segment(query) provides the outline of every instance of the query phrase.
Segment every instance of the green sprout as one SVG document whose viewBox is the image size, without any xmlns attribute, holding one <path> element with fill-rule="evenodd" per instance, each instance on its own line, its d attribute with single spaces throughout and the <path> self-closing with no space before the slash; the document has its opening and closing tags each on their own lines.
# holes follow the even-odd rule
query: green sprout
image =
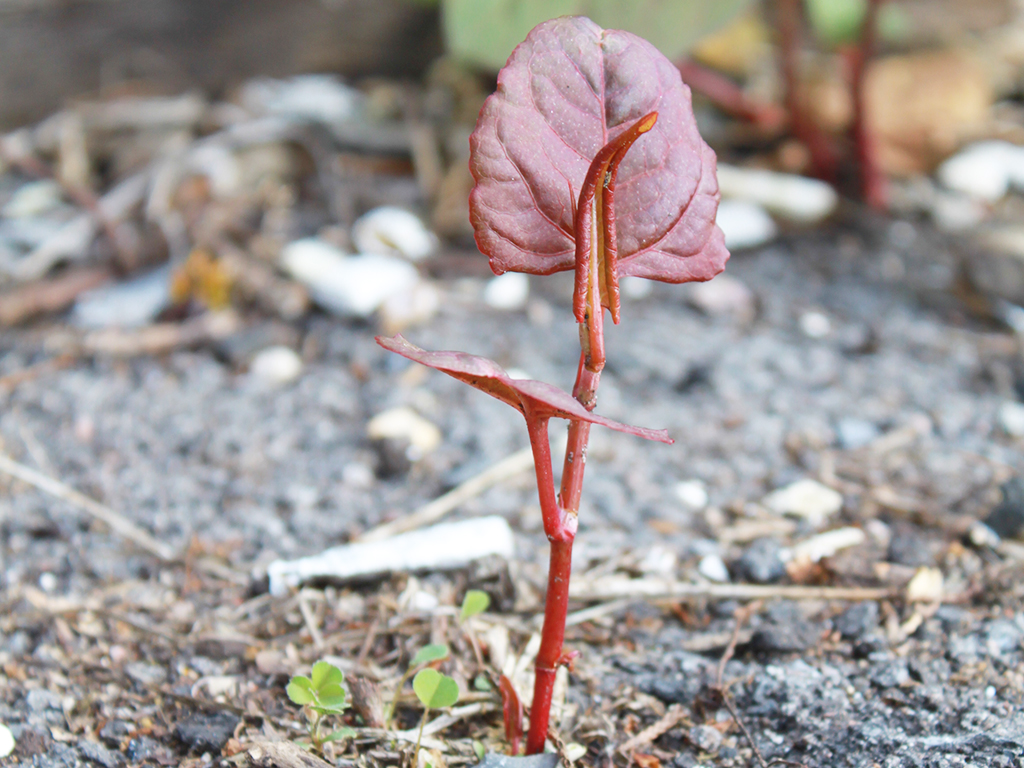
<svg viewBox="0 0 1024 768">
<path fill-rule="evenodd" d="M 468 590 L 463 601 L 461 609 L 461 621 L 465 622 L 470 617 L 486 611 L 490 605 L 490 597 L 488 593 L 480 590 Z"/>
<path fill-rule="evenodd" d="M 442 643 L 425 645 L 414 655 L 407 670 L 399 681 L 391 704 L 386 711 L 384 721 L 384 728 L 388 729 L 397 706 L 397 702 L 406 683 L 411 677 L 425 665 L 448 658 L 450 652 L 448 646 Z"/>
<path fill-rule="evenodd" d="M 347 693 L 344 687 L 344 675 L 340 669 L 326 661 L 319 661 L 313 666 L 310 677 L 298 675 L 292 677 L 286 688 L 286 693 L 292 702 L 303 707 L 311 744 L 315 751 L 322 752 L 324 744 L 353 736 L 356 731 L 346 726 L 322 736 L 321 729 L 324 718 L 330 716 L 339 716 L 348 708 Z"/>
<path fill-rule="evenodd" d="M 413 681 L 413 689 L 424 708 L 424 712 L 421 722 L 413 759 L 413 766 L 418 765 L 418 755 L 423 731 L 430 709 L 450 707 L 457 702 L 460 694 L 458 683 L 452 678 L 441 673 L 434 669 L 427 667 L 418 672 Z"/>
</svg>

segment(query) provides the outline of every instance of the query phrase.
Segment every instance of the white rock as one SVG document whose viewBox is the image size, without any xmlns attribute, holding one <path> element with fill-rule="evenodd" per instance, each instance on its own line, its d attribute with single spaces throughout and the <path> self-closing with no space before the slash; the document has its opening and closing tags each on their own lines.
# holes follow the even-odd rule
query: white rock
<svg viewBox="0 0 1024 768">
<path fill-rule="evenodd" d="M 843 549 L 859 545 L 866 540 L 866 535 L 862 529 L 853 527 L 844 527 L 822 533 L 802 541 L 780 555 L 783 560 L 806 558 L 813 562 L 817 562 L 824 558 L 833 556 L 837 552 Z"/>
<path fill-rule="evenodd" d="M 318 555 L 291 561 L 276 560 L 267 567 L 271 593 L 279 596 L 309 579 L 330 578 L 345 580 L 357 579 L 392 572 L 453 569 L 463 567 L 475 560 L 494 555 L 509 559 L 514 555 L 514 536 L 506 520 L 498 515 L 438 525 L 376 542 L 356 543 L 330 549 Z"/>
<path fill-rule="evenodd" d="M 982 200 L 993 202 L 1005 196 L 1011 187 L 1024 188 L 1024 148 L 1004 141 L 984 141 L 969 146 L 941 164 L 937 172 L 940 182 L 948 188 Z"/>
<path fill-rule="evenodd" d="M 698 568 L 699 573 L 706 578 L 711 581 L 719 583 L 724 583 L 728 582 L 730 578 L 727 566 L 719 555 L 715 554 L 710 554 L 705 556 L 699 561 Z"/>
<path fill-rule="evenodd" d="M 388 298 L 409 290 L 420 280 L 416 268 L 402 259 L 380 255 L 347 256 L 340 249 L 315 237 L 291 242 L 282 252 L 281 263 L 286 271 L 307 287 L 313 300 L 327 310 L 342 316 L 368 317 Z"/>
<path fill-rule="evenodd" d="M 982 222 L 989 216 L 990 210 L 985 202 L 964 193 L 950 192 L 935 194 L 930 202 L 930 213 L 937 228 L 944 232 L 961 232 L 972 229 Z"/>
<path fill-rule="evenodd" d="M 342 83 L 332 76 L 319 74 L 308 74 L 294 77 L 288 80 L 262 79 L 249 81 L 241 90 L 240 99 L 243 107 L 252 113 L 278 116 L 295 119 L 319 122 L 330 125 L 354 119 L 361 115 L 364 98 L 359 91 Z"/>
<path fill-rule="evenodd" d="M 418 261 L 431 255 L 438 248 L 438 237 L 426 227 L 418 216 L 402 208 L 394 206 L 383 206 L 372 210 L 358 219 L 353 226 L 352 239 L 359 253 L 402 256 L 413 261 Z"/>
<path fill-rule="evenodd" d="M 649 575 L 656 575 L 669 576 L 673 574 L 679 561 L 675 551 L 667 547 L 659 545 L 655 545 L 646 552 L 638 564 L 639 572 Z"/>
<path fill-rule="evenodd" d="M 703 483 L 699 480 L 690 480 L 677 483 L 674 487 L 674 492 L 679 501 L 688 509 L 695 512 L 703 510 L 707 507 L 709 500 L 708 493 Z"/>
<path fill-rule="evenodd" d="M 512 311 L 519 310 L 525 307 L 529 294 L 529 280 L 526 274 L 515 272 L 510 272 L 492 279 L 486 285 L 483 296 L 485 303 L 496 309 Z"/>
<path fill-rule="evenodd" d="M 62 204 L 62 190 L 60 184 L 54 180 L 44 179 L 23 184 L 12 196 L 4 206 L 0 214 L 7 218 L 30 218 L 44 215 Z"/>
<path fill-rule="evenodd" d="M 372 468 L 365 463 L 361 462 L 351 462 L 346 464 L 342 468 L 342 483 L 350 488 L 363 489 L 367 489 L 373 486 L 375 478 Z"/>
<path fill-rule="evenodd" d="M 621 295 L 626 298 L 632 300 L 641 300 L 650 296 L 653 290 L 653 281 L 632 275 L 629 275 L 621 278 L 619 283 Z"/>
<path fill-rule="evenodd" d="M 799 326 L 806 337 L 814 339 L 821 339 L 827 336 L 831 333 L 832 327 L 831 322 L 827 315 L 816 311 L 811 311 L 801 314 L 799 320 Z"/>
<path fill-rule="evenodd" d="M 814 480 L 804 479 L 768 494 L 763 500 L 764 506 L 778 514 L 795 516 L 803 518 L 817 528 L 842 509 L 843 498 L 840 493 Z"/>
<path fill-rule="evenodd" d="M 766 210 L 760 204 L 741 200 L 723 200 L 719 206 L 716 218 L 716 222 L 723 232 L 726 246 L 731 249 L 739 249 L 755 247 L 770 241 L 778 234 L 777 226 Z"/>
<path fill-rule="evenodd" d="M 7 757 L 13 752 L 15 745 L 15 740 L 11 731 L 5 724 L 0 723 L 0 758 Z"/>
<path fill-rule="evenodd" d="M 942 601 L 944 590 L 944 580 L 942 572 L 936 567 L 920 567 L 907 585 L 906 600 L 911 603 L 918 602 L 936 603 Z"/>
<path fill-rule="evenodd" d="M 72 322 L 81 328 L 100 329 L 112 327 L 133 328 L 148 325 L 170 304 L 170 282 L 171 270 L 168 265 L 128 281 L 108 286 L 104 286 L 85 292 L 78 297 L 71 316 Z"/>
<path fill-rule="evenodd" d="M 280 385 L 288 383 L 298 378 L 302 371 L 303 365 L 301 358 L 294 350 L 286 346 L 273 346 L 262 350 L 256 354 L 250 365 L 250 373 L 256 378 L 275 385 Z"/>
<path fill-rule="evenodd" d="M 413 326 L 425 323 L 435 316 L 441 305 L 441 295 L 436 286 L 426 281 L 419 281 L 411 289 L 393 295 L 386 299 L 380 307 L 380 317 L 383 328 L 389 336 Z"/>
<path fill-rule="evenodd" d="M 838 196 L 834 189 L 825 182 L 796 175 L 757 169 L 749 169 L 720 163 L 717 167 L 719 187 L 723 197 L 756 203 L 779 215 L 799 222 L 812 223 L 827 217 L 838 205 Z"/>
<path fill-rule="evenodd" d="M 754 293 L 742 281 L 727 274 L 722 274 L 710 281 L 701 283 L 692 283 L 688 285 L 687 300 L 694 307 L 711 316 L 732 315 L 742 320 L 752 320 L 756 313 L 756 302 Z"/>
<path fill-rule="evenodd" d="M 987 525 L 980 521 L 974 521 L 970 526 L 968 530 L 968 539 L 973 546 L 980 548 L 995 548 L 1001 543 L 1001 537 Z"/>
<path fill-rule="evenodd" d="M 382 412 L 371 419 L 367 426 L 367 434 L 370 439 L 407 439 L 413 454 L 410 459 L 419 459 L 437 447 L 442 439 L 442 434 L 435 425 L 407 407 L 398 407 Z"/>
<path fill-rule="evenodd" d="M 1000 407 L 998 411 L 998 417 L 999 423 L 1004 432 L 1013 437 L 1024 437 L 1024 404 L 1013 401 L 1006 401 Z"/>
</svg>

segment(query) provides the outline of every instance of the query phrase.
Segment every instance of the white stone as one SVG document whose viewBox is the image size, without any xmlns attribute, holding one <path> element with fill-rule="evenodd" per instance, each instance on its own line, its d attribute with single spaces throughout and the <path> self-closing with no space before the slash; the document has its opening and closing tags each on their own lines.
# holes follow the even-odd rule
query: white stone
<svg viewBox="0 0 1024 768">
<path fill-rule="evenodd" d="M 754 293 L 740 280 L 727 274 L 723 274 L 707 282 L 689 284 L 686 296 L 689 303 L 706 314 L 713 316 L 732 315 L 742 320 L 752 320 L 756 313 L 756 302 Z"/>
<path fill-rule="evenodd" d="M 837 552 L 843 549 L 859 545 L 866 540 L 866 534 L 862 529 L 854 527 L 844 527 L 822 533 L 802 541 L 780 555 L 784 561 L 791 559 L 807 559 L 813 562 L 817 562 L 826 557 L 831 557 Z"/>
<path fill-rule="evenodd" d="M 78 297 L 71 316 L 73 323 L 81 328 L 100 329 L 112 327 L 133 328 L 148 325 L 170 304 L 170 266 L 165 266 L 129 281 L 101 287 L 85 292 Z"/>
<path fill-rule="evenodd" d="M 15 745 L 15 740 L 11 731 L 5 724 L 0 723 L 0 758 L 7 757 L 13 752 Z"/>
<path fill-rule="evenodd" d="M 418 459 L 435 449 L 442 441 L 442 434 L 435 425 L 407 407 L 398 407 L 382 412 L 371 419 L 367 426 L 367 434 L 370 439 L 408 439 L 412 453 L 411 459 Z"/>
<path fill-rule="evenodd" d="M 515 272 L 510 272 L 490 280 L 485 287 L 483 297 L 486 304 L 496 309 L 511 311 L 523 309 L 529 296 L 529 280 L 526 274 Z"/>
<path fill-rule="evenodd" d="M 716 217 L 716 222 L 723 232 L 726 246 L 731 249 L 740 249 L 756 247 L 772 240 L 779 233 L 775 222 L 762 206 L 753 202 L 741 200 L 723 200 L 719 206 Z"/>
<path fill-rule="evenodd" d="M 701 511 L 706 508 L 709 502 L 709 496 L 704 484 L 699 480 L 688 480 L 677 483 L 674 487 L 674 493 L 678 500 L 688 509 L 695 512 Z"/>
<path fill-rule="evenodd" d="M 333 125 L 360 117 L 364 96 L 357 90 L 340 82 L 334 76 L 318 74 L 306 74 L 286 80 L 264 79 L 251 80 L 241 90 L 240 99 L 244 108 L 255 114 L 266 114 Z"/>
<path fill-rule="evenodd" d="M 941 164 L 937 172 L 940 182 L 948 188 L 988 202 L 994 202 L 1005 196 L 1011 187 L 1024 188 L 1024 148 L 1005 141 L 986 141 L 970 145 Z"/>
<path fill-rule="evenodd" d="M 375 542 L 356 543 L 330 549 L 318 555 L 291 561 L 276 560 L 267 567 L 271 593 L 278 596 L 310 579 L 332 578 L 340 580 L 358 579 L 391 572 L 404 572 L 426 570 L 443 570 L 463 567 L 476 560 L 494 555 L 511 560 L 514 553 L 514 536 L 506 520 L 497 515 L 438 525 Z"/>
<path fill-rule="evenodd" d="M 838 195 L 830 185 L 822 181 L 801 176 L 758 169 L 750 169 L 719 163 L 717 167 L 718 182 L 723 198 L 746 201 L 756 203 L 781 216 L 803 223 L 812 223 L 823 219 L 833 212 L 838 203 Z"/>
<path fill-rule="evenodd" d="M 814 311 L 809 311 L 802 314 L 799 319 L 799 326 L 804 335 L 813 339 L 820 339 L 824 338 L 830 334 L 832 330 L 832 325 L 828 316 L 820 312 Z"/>
<path fill-rule="evenodd" d="M 298 378 L 302 371 L 303 365 L 301 358 L 294 350 L 286 346 L 273 346 L 262 350 L 254 357 L 250 365 L 250 373 L 256 378 L 275 385 L 282 385 L 293 381 Z"/>
<path fill-rule="evenodd" d="M 720 583 L 724 583 L 728 582 L 730 578 L 727 566 L 719 555 L 715 554 L 710 554 L 705 556 L 699 561 L 698 568 L 699 573 L 710 581 Z"/>
<path fill-rule="evenodd" d="M 763 500 L 764 506 L 778 514 L 789 515 L 803 518 L 817 528 L 842 509 L 843 498 L 840 493 L 812 479 L 803 479 L 769 494 Z"/>
<path fill-rule="evenodd" d="M 388 335 L 392 335 L 412 326 L 423 324 L 436 315 L 441 305 L 441 295 L 436 286 L 426 281 L 419 281 L 408 290 L 393 295 L 386 299 L 380 307 L 380 317 L 383 328 Z"/>
<path fill-rule="evenodd" d="M 48 179 L 37 181 L 29 182 L 20 186 L 0 211 L 0 214 L 7 218 L 30 218 L 44 215 L 62 204 L 62 189 L 58 182 Z"/>
<path fill-rule="evenodd" d="M 383 206 L 372 210 L 358 219 L 353 226 L 352 233 L 353 242 L 360 253 L 369 254 L 398 255 L 413 261 L 418 261 L 431 255 L 438 248 L 438 237 L 426 227 L 420 218 L 411 212 L 396 206 Z"/>
<path fill-rule="evenodd" d="M 308 238 L 290 243 L 282 252 L 281 261 L 283 268 L 309 290 L 311 298 L 328 311 L 343 316 L 368 317 L 385 301 L 392 296 L 412 289 L 420 279 L 416 268 L 402 259 L 380 255 L 347 256 L 344 252 L 323 240 Z"/>
<path fill-rule="evenodd" d="M 944 578 L 942 573 L 937 567 L 920 567 L 907 585 L 906 600 L 911 603 L 918 602 L 936 603 L 942 601 L 944 590 Z"/>
<path fill-rule="evenodd" d="M 369 489 L 374 483 L 374 475 L 373 471 L 366 463 L 360 462 L 351 462 L 346 464 L 342 468 L 342 483 L 350 488 L 363 489 Z"/>
<path fill-rule="evenodd" d="M 639 572 L 649 575 L 669 576 L 674 574 L 678 561 L 677 553 L 666 546 L 655 545 L 643 555 L 638 565 Z"/>
<path fill-rule="evenodd" d="M 1006 401 L 1000 407 L 998 411 L 998 417 L 999 423 L 1004 432 L 1010 436 L 1019 438 L 1024 436 L 1024 404 L 1014 401 Z"/>
<path fill-rule="evenodd" d="M 628 275 L 621 278 L 619 282 L 620 292 L 623 297 L 632 300 L 641 300 L 650 296 L 653 290 L 653 281 L 632 275 Z"/>
</svg>

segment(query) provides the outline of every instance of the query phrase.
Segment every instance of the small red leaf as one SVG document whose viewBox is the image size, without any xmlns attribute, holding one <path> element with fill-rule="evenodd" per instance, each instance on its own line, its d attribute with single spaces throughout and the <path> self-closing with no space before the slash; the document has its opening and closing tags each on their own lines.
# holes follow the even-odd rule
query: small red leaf
<svg viewBox="0 0 1024 768">
<path fill-rule="evenodd" d="M 673 443 L 666 430 L 655 430 L 631 426 L 599 416 L 588 411 L 568 393 L 558 388 L 540 381 L 525 379 L 513 379 L 496 363 L 488 359 L 460 352 L 450 351 L 429 352 L 413 345 L 400 335 L 392 337 L 376 337 L 377 343 L 384 348 L 424 365 L 446 373 L 516 408 L 529 419 L 554 417 L 575 421 L 584 421 L 600 425 L 621 432 L 664 443 Z"/>
<path fill-rule="evenodd" d="M 668 282 L 706 280 L 721 272 L 728 257 L 722 234 L 714 222 L 719 198 L 714 153 L 699 136 L 688 91 L 676 67 L 650 43 L 626 31 L 604 30 L 584 17 L 563 17 L 538 25 L 515 51 L 499 75 L 497 91 L 486 101 L 471 139 L 470 168 L 477 183 L 470 197 L 470 214 L 478 245 L 497 274 L 512 270 L 544 275 L 575 267 L 574 207 L 591 164 L 599 151 L 649 113 L 658 112 L 657 125 L 626 154 L 618 170 L 615 197 L 619 276 L 635 275 Z"/>
<path fill-rule="evenodd" d="M 514 756 L 518 755 L 523 728 L 523 706 L 511 681 L 506 675 L 502 674 L 499 680 L 499 688 L 502 699 L 503 716 L 506 738 L 510 745 L 510 754 Z"/>
</svg>

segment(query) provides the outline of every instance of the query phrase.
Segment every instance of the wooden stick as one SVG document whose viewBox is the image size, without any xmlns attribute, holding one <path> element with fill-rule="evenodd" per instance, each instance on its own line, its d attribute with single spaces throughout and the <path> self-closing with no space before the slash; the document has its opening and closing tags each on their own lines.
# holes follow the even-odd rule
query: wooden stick
<svg viewBox="0 0 1024 768">
<path fill-rule="evenodd" d="M 376 527 L 355 538 L 355 541 L 367 542 L 383 540 L 397 534 L 413 530 L 435 522 L 454 509 L 498 483 L 521 474 L 533 466 L 533 456 L 530 448 L 525 448 L 500 461 L 408 515 Z"/>
<path fill-rule="evenodd" d="M 56 498 L 66 501 L 94 518 L 103 522 L 116 533 L 125 538 L 164 561 L 171 561 L 177 558 L 175 550 L 167 544 L 158 540 L 144 530 L 113 510 L 59 481 L 0 454 L 0 472 L 22 481 Z"/>
</svg>

